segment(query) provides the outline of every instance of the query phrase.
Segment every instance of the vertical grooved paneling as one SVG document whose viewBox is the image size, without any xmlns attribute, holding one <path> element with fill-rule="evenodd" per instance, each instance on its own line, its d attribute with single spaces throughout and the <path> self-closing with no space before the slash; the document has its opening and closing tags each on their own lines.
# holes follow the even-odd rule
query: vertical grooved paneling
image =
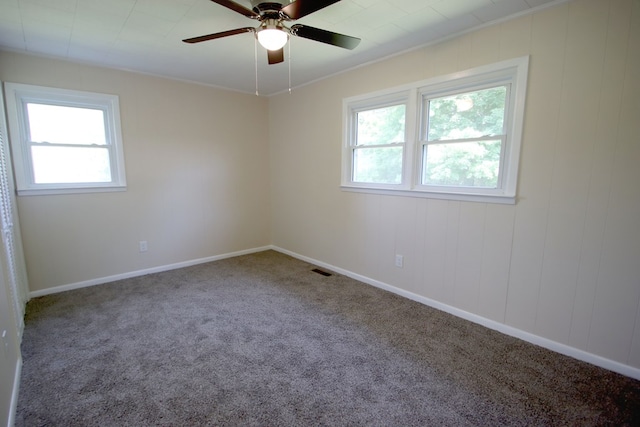
<svg viewBox="0 0 640 427">
<path fill-rule="evenodd" d="M 562 343 L 568 342 L 579 260 L 585 216 L 589 177 L 596 131 L 599 91 L 592 90 L 601 86 L 609 2 L 590 0 L 571 3 L 568 23 L 564 73 L 554 165 L 552 176 L 548 223 L 545 245 L 535 332 Z"/>
<path fill-rule="evenodd" d="M 456 201 L 449 201 L 447 204 L 446 236 L 444 249 L 445 253 L 444 289 L 443 302 L 455 306 L 455 285 L 457 272 L 458 250 L 458 241 L 460 217 L 460 207 L 461 203 Z"/>
<path fill-rule="evenodd" d="M 380 246 L 382 242 L 380 206 L 382 196 L 365 194 L 360 197 L 362 200 L 364 209 L 361 209 L 361 215 L 358 219 L 360 230 L 360 236 L 362 245 L 357 249 L 363 252 L 363 275 L 370 277 L 378 277 L 380 273 L 380 254 L 383 248 Z"/>
<path fill-rule="evenodd" d="M 387 229 L 391 232 L 389 236 L 390 241 L 388 247 L 388 252 L 384 253 L 384 258 L 380 263 L 390 265 L 381 276 L 382 280 L 387 283 L 406 289 L 410 281 L 413 277 L 412 270 L 415 266 L 414 253 L 414 244 L 413 242 L 416 237 L 416 224 L 418 220 L 416 217 L 416 198 L 407 198 L 390 197 L 386 198 L 388 205 L 387 219 L 382 221 L 388 223 Z M 395 267 L 395 254 L 399 254 L 404 256 L 404 267 Z"/>
<path fill-rule="evenodd" d="M 342 213 L 341 221 L 339 222 L 340 226 L 344 227 L 345 232 L 341 240 L 343 247 L 341 255 L 341 260 L 345 265 L 349 265 L 352 271 L 364 274 L 364 257 L 363 252 L 360 248 L 362 241 L 361 237 L 364 232 L 364 228 L 361 223 L 360 218 L 363 204 L 361 200 L 364 195 L 356 193 L 344 192 L 342 195 L 342 202 L 340 205 Z"/>
<path fill-rule="evenodd" d="M 396 222 L 398 211 L 397 200 L 393 197 L 381 197 L 379 205 L 379 217 L 378 226 L 376 232 L 379 236 L 377 244 L 378 252 L 377 250 L 375 261 L 379 266 L 379 270 L 376 276 L 386 283 L 397 283 L 394 273 L 394 255 L 397 232 L 397 222 Z"/>
<path fill-rule="evenodd" d="M 433 47 L 433 55 L 431 59 L 433 63 L 433 71 L 435 76 L 448 74 L 457 70 L 457 66 L 460 53 L 459 45 L 461 41 L 458 39 L 453 39 L 437 45 Z"/>
<path fill-rule="evenodd" d="M 609 206 L 609 196 L 611 189 L 611 179 L 622 95 L 629 31 L 628 1 L 612 3 L 608 14 L 609 24 L 607 28 L 605 54 L 602 77 L 598 95 L 599 99 L 593 155 L 591 160 L 586 213 L 581 239 L 581 246 L 575 296 L 573 303 L 569 344 L 582 349 L 587 349 L 590 321 L 592 314 L 603 240 L 605 223 Z"/>
<path fill-rule="evenodd" d="M 458 44 L 458 60 L 457 67 L 460 69 L 468 69 L 473 67 L 472 59 L 473 41 L 471 35 L 466 35 L 460 38 Z"/>
<path fill-rule="evenodd" d="M 523 56 L 529 54 L 531 39 L 532 16 L 528 15 L 520 18 L 507 21 L 500 25 L 501 36 L 500 41 L 500 59 L 506 59 Z"/>
<path fill-rule="evenodd" d="M 394 220 L 396 229 L 395 236 L 394 252 L 390 260 L 394 265 L 393 271 L 394 277 L 394 281 L 399 287 L 415 292 L 419 291 L 419 281 L 416 281 L 416 269 L 419 268 L 416 262 L 416 258 L 420 251 L 417 247 L 418 241 L 422 242 L 424 238 L 424 224 L 419 216 L 419 205 L 424 204 L 424 200 L 415 198 L 398 198 Z M 395 253 L 404 256 L 403 267 L 395 267 Z"/>
<path fill-rule="evenodd" d="M 515 218 L 515 208 L 511 206 L 495 205 L 487 205 L 484 238 L 482 253 L 482 262 L 479 286 L 478 314 L 492 320 L 504 322 L 512 247 L 514 216 Z"/>
<path fill-rule="evenodd" d="M 533 17 L 531 37 L 531 57 L 522 150 L 521 154 L 518 199 L 515 216 L 513 242 L 505 322 L 509 325 L 528 331 L 533 331 L 535 323 L 547 223 L 549 197 L 558 123 L 558 115 L 563 76 L 568 5 L 563 5 L 556 8 L 541 11 Z"/>
<path fill-rule="evenodd" d="M 472 66 L 475 66 L 487 63 L 496 62 L 500 60 L 500 45 L 502 37 L 502 33 L 500 27 L 497 26 L 488 28 L 484 31 L 471 34 L 472 49 L 470 53 L 470 59 Z"/>
<path fill-rule="evenodd" d="M 411 272 L 411 277 L 407 289 L 419 295 L 425 295 L 424 289 L 425 261 L 425 242 L 429 237 L 427 234 L 427 211 L 428 199 L 417 199 L 415 207 L 416 226 L 415 233 L 415 237 L 413 241 L 413 250 L 410 252 L 412 257 L 410 260 L 404 260 L 410 262 Z"/>
<path fill-rule="evenodd" d="M 479 296 L 479 282 L 482 265 L 482 255 L 485 227 L 486 204 L 480 203 L 462 203 L 460 207 L 460 217 L 458 228 L 456 271 L 454 295 L 455 305 L 466 311 L 477 312 Z"/>
<path fill-rule="evenodd" d="M 426 235 L 423 265 L 424 273 L 424 282 L 425 296 L 439 301 L 443 301 L 445 297 L 445 289 L 444 291 L 445 277 L 446 247 L 447 243 L 447 210 L 448 202 L 441 200 L 433 200 L 428 200 L 426 220 Z"/>
<path fill-rule="evenodd" d="M 636 331 L 638 303 L 640 296 L 640 197 L 638 187 L 640 180 L 640 169 L 638 165 L 640 157 L 640 145 L 637 140 L 640 133 L 640 78 L 640 1 L 633 0 L 628 43 L 620 119 L 618 124 L 610 196 L 603 240 L 602 253 L 589 335 L 588 350 L 612 359 L 627 362 L 630 357 L 637 358 L 637 348 L 633 348 Z"/>
</svg>

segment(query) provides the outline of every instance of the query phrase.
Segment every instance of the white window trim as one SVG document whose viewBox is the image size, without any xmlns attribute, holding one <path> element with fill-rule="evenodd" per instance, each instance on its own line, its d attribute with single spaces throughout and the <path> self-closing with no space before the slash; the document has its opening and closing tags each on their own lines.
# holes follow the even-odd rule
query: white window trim
<svg viewBox="0 0 640 427">
<path fill-rule="evenodd" d="M 517 182 L 527 84 L 529 56 L 524 56 L 462 71 L 372 93 L 347 98 L 343 100 L 343 143 L 341 189 L 347 191 L 402 196 L 509 204 L 515 204 L 517 195 Z M 504 159 L 501 175 L 501 189 L 447 187 L 422 185 L 420 176 L 422 163 L 420 133 L 421 107 L 423 96 L 463 91 L 466 87 L 475 88 L 484 85 L 499 84 L 508 80 L 512 83 L 507 109 L 509 114 L 505 123 L 507 138 L 506 148 L 503 153 Z M 353 111 L 369 108 L 374 108 L 384 99 L 402 99 L 403 95 L 407 101 L 406 126 L 407 138 L 403 155 L 403 182 L 397 185 L 360 183 L 352 182 L 352 149 L 350 142 Z"/>
<path fill-rule="evenodd" d="M 4 84 L 11 145 L 18 196 L 122 191 L 126 191 L 126 179 L 118 96 L 114 95 L 5 82 Z M 105 111 L 105 130 L 107 134 L 110 154 L 112 181 L 103 183 L 62 183 L 40 184 L 34 182 L 31 159 L 27 137 L 26 102 L 37 102 L 78 107 L 96 108 Z"/>
</svg>

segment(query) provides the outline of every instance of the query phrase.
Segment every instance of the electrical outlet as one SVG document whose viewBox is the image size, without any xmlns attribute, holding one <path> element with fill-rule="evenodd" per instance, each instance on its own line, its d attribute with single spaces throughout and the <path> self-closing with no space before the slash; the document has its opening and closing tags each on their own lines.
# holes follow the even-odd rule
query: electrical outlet
<svg viewBox="0 0 640 427">
<path fill-rule="evenodd" d="M 395 256 L 395 266 L 401 268 L 403 267 L 403 255 L 397 254 Z"/>
<path fill-rule="evenodd" d="M 147 252 L 148 250 L 148 245 L 147 241 L 140 241 L 139 244 L 139 251 L 140 253 Z"/>
</svg>

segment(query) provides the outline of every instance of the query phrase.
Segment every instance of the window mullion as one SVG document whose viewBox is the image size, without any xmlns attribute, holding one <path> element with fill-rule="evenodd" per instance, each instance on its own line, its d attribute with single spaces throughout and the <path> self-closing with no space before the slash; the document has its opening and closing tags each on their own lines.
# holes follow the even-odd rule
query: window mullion
<svg viewBox="0 0 640 427">
<path fill-rule="evenodd" d="M 419 118 L 420 110 L 418 107 L 419 104 L 417 87 L 409 91 L 406 112 L 406 140 L 403 167 L 403 183 L 405 188 L 409 189 L 413 189 L 417 182 L 416 177 L 416 170 L 419 170 L 418 161 L 416 142 L 418 140 L 420 119 Z"/>
</svg>

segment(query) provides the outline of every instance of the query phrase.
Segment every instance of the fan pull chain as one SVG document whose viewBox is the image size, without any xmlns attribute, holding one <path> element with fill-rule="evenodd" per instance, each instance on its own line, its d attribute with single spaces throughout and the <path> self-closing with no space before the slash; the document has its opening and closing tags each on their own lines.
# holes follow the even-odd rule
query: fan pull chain
<svg viewBox="0 0 640 427">
<path fill-rule="evenodd" d="M 290 38 L 288 45 L 288 87 L 289 93 L 290 95 L 292 91 L 291 86 L 291 44 L 292 40 Z"/>
<path fill-rule="evenodd" d="M 259 96 L 258 83 L 258 50 L 257 43 L 258 45 L 257 37 L 254 37 L 254 47 L 255 77 L 255 92 L 256 96 Z"/>
</svg>

